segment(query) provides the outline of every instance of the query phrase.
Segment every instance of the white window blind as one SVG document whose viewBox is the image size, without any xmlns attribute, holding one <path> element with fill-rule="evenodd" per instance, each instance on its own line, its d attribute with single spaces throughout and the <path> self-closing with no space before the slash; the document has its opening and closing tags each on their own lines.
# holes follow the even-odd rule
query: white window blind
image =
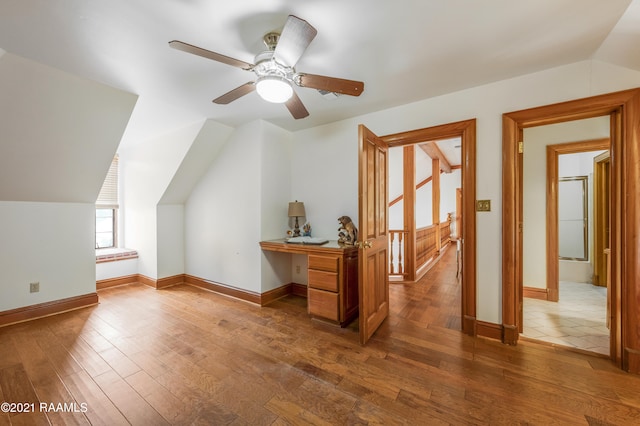
<svg viewBox="0 0 640 426">
<path fill-rule="evenodd" d="M 113 159 L 95 205 L 100 208 L 111 209 L 118 209 L 118 156 L 116 155 Z"/>
</svg>

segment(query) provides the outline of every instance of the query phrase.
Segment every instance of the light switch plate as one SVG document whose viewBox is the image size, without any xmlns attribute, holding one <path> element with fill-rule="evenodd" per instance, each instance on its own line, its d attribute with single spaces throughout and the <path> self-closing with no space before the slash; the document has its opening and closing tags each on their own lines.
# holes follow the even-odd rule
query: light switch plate
<svg viewBox="0 0 640 426">
<path fill-rule="evenodd" d="M 476 203 L 476 211 L 481 212 L 486 212 L 491 211 L 491 200 L 477 200 Z"/>
</svg>

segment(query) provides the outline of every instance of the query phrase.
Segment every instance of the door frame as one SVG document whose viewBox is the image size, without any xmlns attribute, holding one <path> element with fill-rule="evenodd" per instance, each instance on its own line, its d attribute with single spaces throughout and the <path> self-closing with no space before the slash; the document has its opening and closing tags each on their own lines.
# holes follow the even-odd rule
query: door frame
<svg viewBox="0 0 640 426">
<path fill-rule="evenodd" d="M 503 175 L 502 192 L 503 196 L 502 227 L 502 313 L 503 343 L 517 344 L 521 323 L 520 314 L 522 310 L 522 237 L 521 233 L 522 219 L 522 156 L 518 151 L 524 128 L 603 116 L 610 116 L 611 164 L 611 299 L 616 305 L 616 314 L 611 323 L 612 359 L 619 367 L 629 372 L 640 373 L 640 265 L 637 261 L 640 255 L 640 178 L 640 88 L 628 90 L 503 114 Z"/>
<path fill-rule="evenodd" d="M 461 137 L 461 145 L 462 165 L 461 169 L 462 179 L 462 224 L 461 228 L 462 243 L 461 324 L 462 331 L 467 334 L 473 336 L 477 335 L 476 307 L 476 222 L 475 209 L 476 187 L 476 118 L 462 121 L 409 131 L 379 137 L 387 143 L 389 147 L 395 147 L 457 137 Z"/>
<path fill-rule="evenodd" d="M 548 145 L 546 149 L 547 168 L 546 187 L 546 235 L 546 251 L 547 255 L 546 262 L 546 272 L 547 300 L 555 302 L 559 301 L 559 252 L 558 241 L 559 235 L 558 212 L 558 167 L 559 155 L 579 153 L 602 150 L 608 150 L 610 147 L 610 141 L 607 137 L 603 139 L 599 139 Z"/>
</svg>

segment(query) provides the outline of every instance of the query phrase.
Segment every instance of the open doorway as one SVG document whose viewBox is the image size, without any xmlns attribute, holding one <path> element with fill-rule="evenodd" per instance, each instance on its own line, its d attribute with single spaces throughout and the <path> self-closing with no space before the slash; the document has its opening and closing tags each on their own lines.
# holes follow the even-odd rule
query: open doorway
<svg viewBox="0 0 640 426">
<path fill-rule="evenodd" d="M 390 282 L 417 282 L 438 259 L 442 251 L 448 248 L 450 244 L 456 245 L 460 231 L 460 220 L 462 213 L 461 192 L 461 137 L 455 137 L 389 148 L 389 224 L 390 244 L 389 251 L 390 263 L 389 270 Z M 412 238 L 415 233 L 415 259 L 406 250 L 407 238 Z"/>
<path fill-rule="evenodd" d="M 521 151 L 523 131 L 527 128 L 596 117 L 610 117 L 611 160 L 610 171 L 610 243 L 609 268 L 611 310 L 609 315 L 611 339 L 610 357 L 620 368 L 633 373 L 640 373 L 640 319 L 638 305 L 640 290 L 640 265 L 637 261 L 640 251 L 640 192 L 637 187 L 640 180 L 640 152 L 637 148 L 640 144 L 640 88 L 618 92 L 503 114 L 503 131 L 502 276 L 502 339 L 504 343 L 516 344 L 522 325 L 522 217 L 522 160 Z"/>
<path fill-rule="evenodd" d="M 523 173 L 523 337 L 609 356 L 610 337 L 607 325 L 607 288 L 595 285 L 595 261 L 602 259 L 596 255 L 595 240 L 596 206 L 608 207 L 607 201 L 594 201 L 594 158 L 610 147 L 608 137 L 558 144 L 554 142 L 570 137 L 583 138 L 609 135 L 609 119 L 604 117 L 540 127 L 524 132 Z M 604 249 L 598 248 L 598 253 L 604 257 Z M 597 226 L 605 227 L 601 219 Z"/>
<path fill-rule="evenodd" d="M 476 270 L 475 261 L 476 257 L 475 236 L 475 146 L 475 119 L 378 137 L 374 135 L 370 135 L 365 131 L 361 131 L 360 175 L 359 184 L 361 188 L 372 179 L 367 178 L 369 158 L 364 150 L 369 145 L 368 140 L 374 138 L 383 147 L 378 150 L 384 151 L 384 156 L 389 148 L 449 138 L 460 137 L 462 157 L 462 212 L 461 224 L 462 246 L 461 250 L 462 266 L 460 314 L 463 332 L 472 335 L 476 335 Z M 360 213 L 361 228 L 365 218 L 374 217 L 377 204 L 373 203 L 361 192 Z M 360 275 L 360 297 L 362 301 L 374 297 L 376 293 L 375 282 L 371 283 L 365 280 Z M 408 250 L 415 250 L 415 241 L 413 239 Z M 388 207 L 385 202 L 383 214 L 387 215 Z M 367 330 L 366 335 L 370 335 L 376 330 Z M 386 188 L 386 178 L 380 177 Z M 360 265 L 359 272 L 363 272 L 364 265 Z M 384 262 L 389 262 L 387 257 Z M 361 338 L 363 333 L 361 329 Z"/>
</svg>

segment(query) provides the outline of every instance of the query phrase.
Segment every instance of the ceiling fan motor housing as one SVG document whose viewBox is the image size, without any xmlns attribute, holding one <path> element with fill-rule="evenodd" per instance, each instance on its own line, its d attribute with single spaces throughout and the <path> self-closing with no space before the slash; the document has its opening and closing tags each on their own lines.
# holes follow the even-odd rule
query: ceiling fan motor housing
<svg viewBox="0 0 640 426">
<path fill-rule="evenodd" d="M 279 103 L 285 102 L 290 99 L 293 93 L 292 84 L 295 73 L 293 67 L 286 66 L 278 62 L 274 57 L 274 50 L 280 34 L 274 33 L 270 33 L 264 36 L 264 41 L 269 50 L 261 52 L 255 57 L 253 70 L 257 77 L 256 84 L 256 89 L 262 98 L 270 102 Z"/>
<path fill-rule="evenodd" d="M 254 73 L 259 77 L 271 76 L 283 78 L 292 82 L 295 74 L 294 68 L 283 65 L 276 61 L 273 57 L 274 51 L 269 50 L 259 53 L 255 58 L 255 65 L 253 68 Z"/>
</svg>

